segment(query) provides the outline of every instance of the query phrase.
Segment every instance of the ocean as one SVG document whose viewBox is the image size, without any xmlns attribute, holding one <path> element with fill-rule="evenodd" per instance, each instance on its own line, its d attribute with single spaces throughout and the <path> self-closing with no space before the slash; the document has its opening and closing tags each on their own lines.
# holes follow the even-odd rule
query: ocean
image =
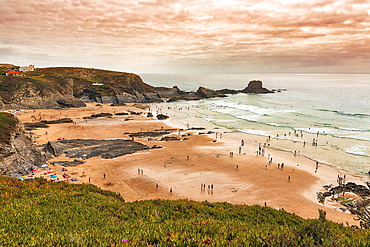
<svg viewBox="0 0 370 247">
<path fill-rule="evenodd" d="M 165 103 L 168 105 L 186 108 L 191 107 L 193 111 L 181 111 L 176 115 L 184 124 L 199 125 L 219 126 L 230 130 L 235 135 L 252 143 L 264 143 L 269 136 L 272 140 L 270 145 L 274 148 L 290 152 L 297 152 L 312 159 L 365 177 L 369 177 L 370 164 L 370 74 L 207 74 L 203 75 L 159 74 L 140 74 L 143 80 L 150 85 L 170 87 L 176 86 L 185 91 L 196 91 L 199 86 L 217 90 L 226 88 L 239 90 L 245 88 L 251 80 L 263 80 L 263 87 L 270 89 L 283 89 L 281 92 L 261 95 L 245 94 L 230 95 L 226 98 L 216 98 L 185 102 Z"/>
</svg>

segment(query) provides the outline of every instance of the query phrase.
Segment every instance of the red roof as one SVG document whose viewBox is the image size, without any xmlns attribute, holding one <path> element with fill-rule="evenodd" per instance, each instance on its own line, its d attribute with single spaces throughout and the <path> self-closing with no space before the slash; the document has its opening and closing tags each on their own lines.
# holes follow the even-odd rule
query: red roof
<svg viewBox="0 0 370 247">
<path fill-rule="evenodd" d="M 21 72 L 15 71 L 10 71 L 6 73 L 20 74 L 21 74 Z"/>
</svg>

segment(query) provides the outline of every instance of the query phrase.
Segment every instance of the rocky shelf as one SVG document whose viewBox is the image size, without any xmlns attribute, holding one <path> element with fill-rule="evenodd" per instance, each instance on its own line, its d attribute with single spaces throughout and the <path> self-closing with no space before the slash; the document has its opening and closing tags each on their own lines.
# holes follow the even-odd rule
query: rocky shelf
<svg viewBox="0 0 370 247">
<path fill-rule="evenodd" d="M 81 139 L 75 139 L 71 140 L 62 140 L 55 142 L 49 142 L 44 146 L 44 151 L 51 154 L 56 157 L 65 155 L 67 157 L 72 158 L 87 157 L 85 158 L 97 157 L 101 157 L 105 159 L 110 159 L 144 150 L 151 149 L 152 147 L 130 140 L 117 139 L 107 140 Z"/>
</svg>

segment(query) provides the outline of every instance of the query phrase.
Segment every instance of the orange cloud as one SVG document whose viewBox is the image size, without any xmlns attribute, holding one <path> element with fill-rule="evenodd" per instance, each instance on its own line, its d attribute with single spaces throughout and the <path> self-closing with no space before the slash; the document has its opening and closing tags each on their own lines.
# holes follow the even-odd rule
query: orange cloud
<svg viewBox="0 0 370 247">
<path fill-rule="evenodd" d="M 297 1 L 289 0 L 272 1 L 212 0 L 130 0 L 126 1 L 112 0 L 64 0 L 42 1 L 4 0 L 0 12 L 0 55 L 9 62 L 23 64 L 38 63 L 42 66 L 68 65 L 79 66 L 86 66 L 143 72 L 177 72 L 185 68 L 190 71 L 198 71 L 200 67 L 210 71 L 215 67 L 223 67 L 226 73 L 241 68 L 245 72 L 253 72 L 257 66 L 261 72 L 301 72 L 310 71 L 314 68 L 321 72 L 341 72 L 346 69 L 350 72 L 369 72 L 370 42 L 370 19 L 369 15 L 370 3 L 365 0 L 310 0 Z"/>
</svg>

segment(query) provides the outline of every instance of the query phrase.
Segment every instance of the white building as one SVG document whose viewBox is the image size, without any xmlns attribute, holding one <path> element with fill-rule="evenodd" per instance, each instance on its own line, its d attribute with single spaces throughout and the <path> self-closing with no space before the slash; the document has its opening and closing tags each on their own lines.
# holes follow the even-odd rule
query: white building
<svg viewBox="0 0 370 247">
<path fill-rule="evenodd" d="M 21 66 L 19 69 L 20 72 L 24 72 L 33 71 L 35 70 L 35 66 L 34 65 L 30 65 L 28 66 Z"/>
</svg>

